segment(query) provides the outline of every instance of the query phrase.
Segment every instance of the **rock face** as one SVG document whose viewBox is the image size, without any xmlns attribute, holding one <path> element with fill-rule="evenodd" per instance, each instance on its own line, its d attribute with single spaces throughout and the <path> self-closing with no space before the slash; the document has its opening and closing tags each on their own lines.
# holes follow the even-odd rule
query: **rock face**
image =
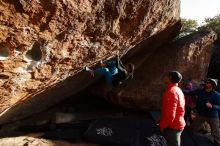
<svg viewBox="0 0 220 146">
<path fill-rule="evenodd" d="M 128 80 L 125 84 L 103 94 L 107 100 L 115 104 L 131 108 L 150 110 L 156 110 L 160 109 L 161 103 L 161 97 L 164 90 L 165 89 L 163 85 L 162 80 L 164 74 L 171 70 L 177 70 L 181 72 L 183 76 L 184 80 L 192 79 L 196 80 L 200 80 L 206 77 L 211 55 L 211 50 L 213 43 L 216 38 L 216 34 L 212 31 L 204 31 L 202 32 L 197 32 L 188 36 L 179 39 L 173 42 L 169 45 L 158 49 L 135 71 L 135 75 L 133 80 Z"/>
<path fill-rule="evenodd" d="M 0 145 L 10 146 L 10 145 L 25 146 L 23 145 L 30 146 L 38 145 L 43 146 L 52 146 L 56 145 L 52 142 L 44 139 L 40 139 L 31 137 L 21 136 L 21 137 L 5 138 L 1 139 L 0 141 Z"/>
<path fill-rule="evenodd" d="M 95 0 L 91 1 L 87 0 L 58 0 L 54 1 L 34 0 L 0 0 L 0 8 L 1 12 L 0 19 L 0 99 L 0 109 L 1 115 L 0 120 L 0 124 L 19 119 L 39 111 L 43 110 L 65 98 L 83 89 L 89 85 L 91 78 L 83 72 L 79 72 L 86 66 L 94 65 L 101 60 L 106 60 L 114 55 L 116 51 L 120 51 L 121 56 L 125 54 L 132 48 L 142 41 L 146 41 L 171 26 L 174 26 L 179 22 L 180 4 L 179 0 L 125 0 L 119 1 Z M 159 46 L 165 40 L 161 40 L 156 42 Z"/>
</svg>

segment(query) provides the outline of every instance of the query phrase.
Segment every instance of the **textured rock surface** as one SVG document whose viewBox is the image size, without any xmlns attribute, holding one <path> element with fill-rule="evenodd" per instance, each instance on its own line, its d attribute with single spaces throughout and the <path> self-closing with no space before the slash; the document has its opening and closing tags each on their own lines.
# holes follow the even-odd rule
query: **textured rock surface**
<svg viewBox="0 0 220 146">
<path fill-rule="evenodd" d="M 22 136 L 20 137 L 4 138 L 0 139 L 0 145 L 3 146 L 15 146 L 13 145 L 20 146 L 98 146 L 98 145 L 86 143 L 82 144 L 72 144 L 67 142 L 61 141 L 54 141 L 43 139 L 35 138 L 26 136 Z"/>
<path fill-rule="evenodd" d="M 0 13 L 0 83 L 0 110 L 1 114 L 0 123 L 3 123 L 21 118 L 44 109 L 75 93 L 88 85 L 90 78 L 83 73 L 78 73 L 87 65 L 93 65 L 100 60 L 105 60 L 110 57 L 112 57 L 117 50 L 123 55 L 138 43 L 151 37 L 179 21 L 179 0 L 127 0 L 117 1 L 95 0 L 91 1 L 85 0 L 80 1 L 76 0 L 58 0 L 54 1 L 32 0 L 0 0 L 0 10 L 5 13 Z"/>
<path fill-rule="evenodd" d="M 192 79 L 197 80 L 203 79 L 206 76 L 209 64 L 211 54 L 211 50 L 213 43 L 216 38 L 216 34 L 212 31 L 206 31 L 202 32 L 198 32 L 177 40 L 172 43 L 164 48 L 160 48 L 152 55 L 135 71 L 135 75 L 133 80 L 130 80 L 120 87 L 111 91 L 104 93 L 106 99 L 111 102 L 122 106 L 140 109 L 153 110 L 160 109 L 161 96 L 165 88 L 164 87 L 162 82 L 162 78 L 165 73 L 170 70 L 177 70 L 181 72 L 185 80 L 192 78 Z"/>
<path fill-rule="evenodd" d="M 43 146 L 50 146 L 55 145 L 50 141 L 48 141 L 44 139 L 40 139 L 29 137 L 27 137 L 23 136 L 25 137 L 20 137 L 6 138 L 0 139 L 0 145 L 9 146 L 13 145 L 22 146 L 34 146 L 38 145 Z"/>
</svg>

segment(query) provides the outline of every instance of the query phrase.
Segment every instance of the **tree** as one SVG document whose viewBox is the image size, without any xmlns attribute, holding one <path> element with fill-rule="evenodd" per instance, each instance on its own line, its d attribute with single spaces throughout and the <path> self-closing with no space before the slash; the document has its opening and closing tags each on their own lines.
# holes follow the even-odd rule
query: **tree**
<svg viewBox="0 0 220 146">
<path fill-rule="evenodd" d="M 181 35 L 186 35 L 191 33 L 195 31 L 197 31 L 198 24 L 196 20 L 190 19 L 186 19 L 182 18 L 181 21 L 182 25 L 181 32 L 180 30 Z"/>
<path fill-rule="evenodd" d="M 220 46 L 220 14 L 212 18 L 207 18 L 206 17 L 205 22 L 206 24 L 202 27 L 210 28 L 216 32 L 218 37 L 216 42 L 214 43 L 219 46 Z"/>
</svg>

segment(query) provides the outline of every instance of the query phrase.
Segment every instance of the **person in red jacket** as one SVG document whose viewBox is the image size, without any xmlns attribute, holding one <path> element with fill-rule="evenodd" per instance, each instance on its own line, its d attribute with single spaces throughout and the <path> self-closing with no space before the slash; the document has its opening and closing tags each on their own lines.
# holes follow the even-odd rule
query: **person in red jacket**
<svg viewBox="0 0 220 146">
<path fill-rule="evenodd" d="M 161 118 L 159 124 L 160 129 L 163 135 L 167 141 L 167 145 L 170 146 L 180 146 L 180 140 L 181 134 L 186 124 L 184 119 L 185 109 L 185 100 L 184 95 L 182 91 L 178 86 L 178 84 L 181 80 L 182 79 L 182 75 L 177 71 L 172 71 L 165 75 L 163 80 L 167 87 L 167 88 L 162 98 L 162 113 Z"/>
</svg>

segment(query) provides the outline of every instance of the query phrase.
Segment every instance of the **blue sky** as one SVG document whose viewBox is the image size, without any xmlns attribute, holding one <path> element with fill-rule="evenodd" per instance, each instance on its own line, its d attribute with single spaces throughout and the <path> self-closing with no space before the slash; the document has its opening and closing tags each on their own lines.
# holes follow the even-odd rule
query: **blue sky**
<svg viewBox="0 0 220 146">
<path fill-rule="evenodd" d="M 220 14 L 220 0 L 181 0 L 181 17 L 184 18 L 188 18 L 197 20 L 199 23 L 203 22 L 204 19 L 208 17 L 212 17 L 218 15 L 216 14 Z"/>
</svg>

